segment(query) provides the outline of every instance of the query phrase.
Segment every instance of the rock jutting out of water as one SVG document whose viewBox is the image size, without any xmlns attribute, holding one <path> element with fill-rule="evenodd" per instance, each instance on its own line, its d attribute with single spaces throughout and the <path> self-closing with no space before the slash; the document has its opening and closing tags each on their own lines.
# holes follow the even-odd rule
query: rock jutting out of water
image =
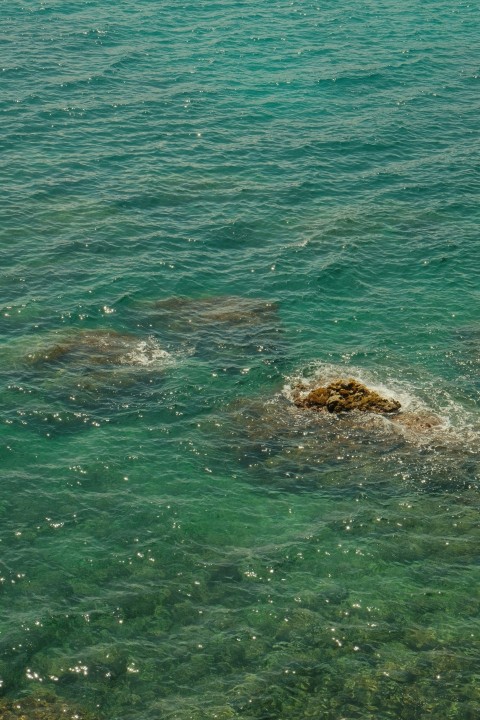
<svg viewBox="0 0 480 720">
<path fill-rule="evenodd" d="M 408 431 L 424 433 L 443 425 L 442 420 L 434 413 L 427 410 L 416 412 L 401 410 L 401 403 L 394 399 L 383 397 L 358 381 L 351 378 L 347 380 L 337 379 L 324 386 L 313 388 L 300 384 L 294 390 L 293 399 L 297 407 L 310 409 L 319 412 L 340 413 L 357 411 L 385 416 Z"/>
<path fill-rule="evenodd" d="M 306 408 L 319 411 L 327 411 L 331 413 L 349 412 L 355 410 L 380 414 L 397 413 L 402 405 L 397 400 L 386 398 L 357 381 L 351 378 L 346 380 L 340 379 L 331 382 L 327 385 L 313 389 L 305 396 L 299 394 L 307 389 L 302 385 L 296 388 L 296 394 L 294 400 L 297 407 Z"/>
</svg>

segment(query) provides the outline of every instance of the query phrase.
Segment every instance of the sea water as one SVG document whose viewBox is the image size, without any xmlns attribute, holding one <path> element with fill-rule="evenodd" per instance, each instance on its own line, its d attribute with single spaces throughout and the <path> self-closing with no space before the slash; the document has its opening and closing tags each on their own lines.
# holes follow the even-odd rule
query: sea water
<svg viewBox="0 0 480 720">
<path fill-rule="evenodd" d="M 0 254 L 1 486 L 1 590 L 0 679 L 4 702 L 23 700 L 67 703 L 67 714 L 115 720 L 297 720 L 472 719 L 480 716 L 478 591 L 480 334 L 479 87 L 480 10 L 475 2 L 239 0 L 171 4 L 158 0 L 3 0 L 1 12 L 1 245 Z M 401 400 L 404 410 L 436 417 L 434 429 L 407 429 L 384 418 L 338 417 L 297 410 L 292 400 L 297 384 L 350 376 Z"/>
</svg>

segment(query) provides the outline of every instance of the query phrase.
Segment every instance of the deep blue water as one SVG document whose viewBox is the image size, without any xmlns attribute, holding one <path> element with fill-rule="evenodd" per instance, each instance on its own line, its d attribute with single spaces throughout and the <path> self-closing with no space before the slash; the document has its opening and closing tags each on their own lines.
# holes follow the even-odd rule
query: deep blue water
<svg viewBox="0 0 480 720">
<path fill-rule="evenodd" d="M 5 702 L 42 697 L 56 719 L 56 698 L 75 713 L 113 720 L 344 720 L 471 720 L 480 716 L 478 620 L 480 325 L 480 142 L 480 8 L 469 2 L 273 2 L 224 0 L 175 5 L 153 0 L 4 0 L 1 13 L 0 390 L 1 405 L 0 586 L 0 680 Z M 298 382 L 319 383 L 337 377 L 353 377 L 399 399 L 409 417 L 435 417 L 435 428 L 405 427 L 387 419 L 317 414 L 296 409 L 291 395 Z"/>
</svg>

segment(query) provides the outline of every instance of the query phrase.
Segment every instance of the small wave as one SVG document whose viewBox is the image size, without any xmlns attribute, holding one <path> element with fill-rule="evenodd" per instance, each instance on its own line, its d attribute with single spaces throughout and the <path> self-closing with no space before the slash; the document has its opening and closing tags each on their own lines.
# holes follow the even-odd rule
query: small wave
<svg viewBox="0 0 480 720">
<path fill-rule="evenodd" d="M 120 363 L 126 365 L 132 365 L 153 368 L 164 367 L 175 363 L 175 356 L 163 349 L 153 337 L 150 337 L 146 340 L 142 340 L 138 342 L 127 352 L 120 358 Z"/>
<path fill-rule="evenodd" d="M 298 393 L 298 386 L 303 385 L 305 392 L 316 386 L 330 383 L 336 379 L 351 377 L 366 385 L 384 397 L 398 400 L 401 404 L 401 415 L 407 422 L 403 423 L 387 416 L 375 416 L 362 414 L 358 421 L 400 433 L 410 441 L 421 443 L 439 442 L 444 443 L 463 443 L 467 452 L 475 450 L 480 434 L 480 426 L 476 415 L 455 398 L 446 384 L 437 378 L 424 377 L 404 382 L 395 377 L 380 377 L 379 373 L 353 366 L 320 362 L 311 365 L 303 372 L 287 377 L 281 394 L 292 402 Z M 437 421 L 430 426 L 422 427 L 422 418 L 434 417 Z"/>
</svg>

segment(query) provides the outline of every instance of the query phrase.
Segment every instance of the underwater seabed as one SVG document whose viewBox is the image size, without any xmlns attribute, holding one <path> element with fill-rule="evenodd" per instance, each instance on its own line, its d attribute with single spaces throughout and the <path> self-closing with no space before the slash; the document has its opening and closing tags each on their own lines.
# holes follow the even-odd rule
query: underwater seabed
<svg viewBox="0 0 480 720">
<path fill-rule="evenodd" d="M 27 590 L 38 598 L 37 612 L 27 611 L 23 629 L 12 630 L 3 641 L 1 671 L 8 694 L 17 696 L 33 686 L 55 692 L 69 705 L 101 710 L 99 717 L 140 719 L 146 715 L 170 718 L 252 718 L 357 717 L 414 719 L 427 717 L 474 718 L 480 707 L 479 687 L 472 669 L 478 659 L 478 576 L 477 549 L 471 538 L 478 534 L 479 499 L 475 491 L 424 493 L 402 491 L 387 499 L 380 489 L 346 496 L 326 492 L 293 496 L 232 493 L 220 515 L 215 511 L 216 499 L 224 495 L 232 479 L 213 478 L 205 489 L 212 509 L 208 514 L 193 501 L 117 496 L 115 517 L 110 514 L 112 498 L 98 497 L 96 517 L 80 518 L 66 533 L 62 551 L 54 541 L 55 530 L 46 526 L 34 544 L 27 539 L 18 542 L 31 548 Z M 5 598 L 14 600 L 22 581 L 17 586 L 4 584 Z M 79 552 L 78 542 L 96 540 L 88 553 Z M 43 552 L 49 552 L 49 570 L 42 561 Z M 57 599 L 52 610 L 52 591 Z"/>
<path fill-rule="evenodd" d="M 2 350 L 10 365 L 6 412 L 4 457 L 10 491 L 0 511 L 10 549 L 1 563 L 5 634 L 0 638 L 0 676 L 5 697 L 0 717 L 42 719 L 73 716 L 133 720 L 159 716 L 170 720 L 339 718 L 421 720 L 433 717 L 474 720 L 480 713 L 480 695 L 473 668 L 478 660 L 478 426 L 473 398 L 450 383 L 409 367 L 404 383 L 386 368 L 368 369 L 346 363 L 312 363 L 286 374 L 288 344 L 282 342 L 263 352 L 245 343 L 248 332 L 275 331 L 270 304 L 246 303 L 238 317 L 224 299 L 226 313 L 220 321 L 212 299 L 200 305 L 198 326 L 191 329 L 193 353 L 180 344 L 186 327 L 168 327 L 169 341 L 162 344 L 148 312 L 144 327 L 131 332 L 103 329 L 38 335 L 34 349 L 17 340 Z M 294 388 L 327 382 L 338 377 L 353 377 L 400 403 L 413 422 L 402 425 L 392 417 L 357 412 L 334 414 L 295 406 Z M 176 315 L 193 310 L 183 302 L 167 302 Z M 433 425 L 413 421 L 426 416 L 439 418 Z"/>
</svg>

